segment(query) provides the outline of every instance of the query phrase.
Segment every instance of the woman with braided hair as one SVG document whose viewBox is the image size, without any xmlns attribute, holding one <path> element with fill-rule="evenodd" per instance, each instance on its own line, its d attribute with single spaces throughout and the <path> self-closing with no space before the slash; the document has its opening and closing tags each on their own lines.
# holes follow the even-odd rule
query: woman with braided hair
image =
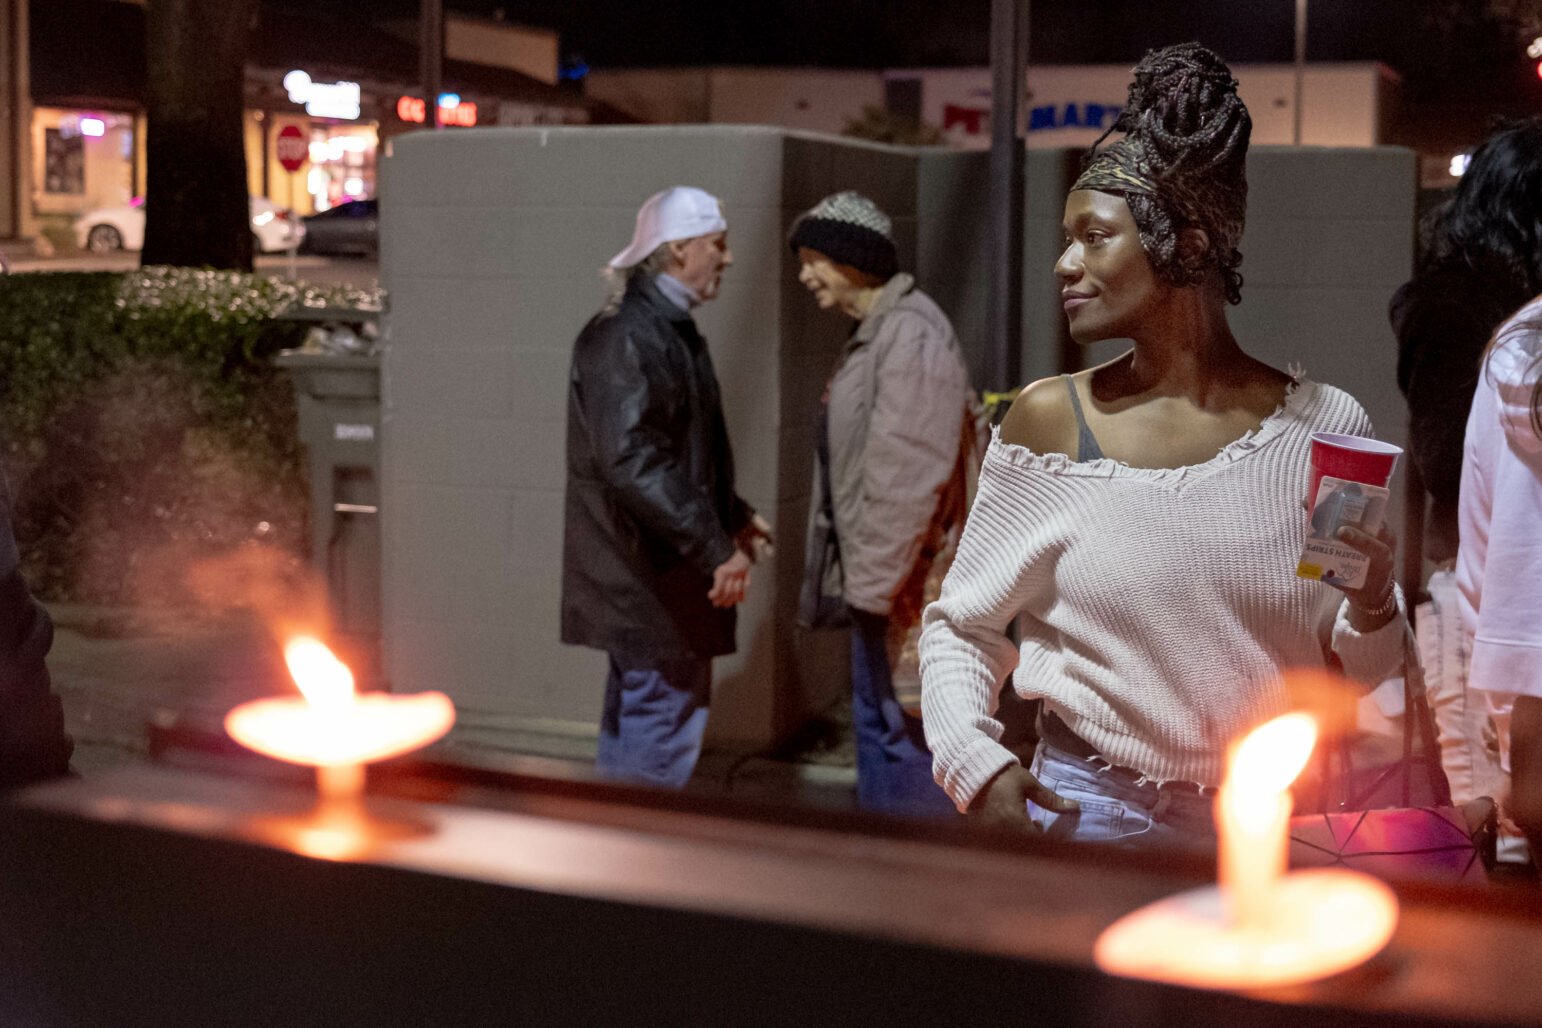
<svg viewBox="0 0 1542 1028">
<path fill-rule="evenodd" d="M 1240 301 L 1239 244 L 1244 221 L 1250 120 L 1228 69 L 1211 51 L 1190 43 L 1150 53 L 1137 65 L 1116 143 L 1095 146 L 1064 204 L 1066 247 L 1056 265 L 1071 333 L 1079 343 L 1128 337 L 1133 348 L 1102 367 L 1032 383 L 1017 398 L 988 449 L 974 506 L 940 599 L 926 610 L 921 646 L 924 722 L 937 780 L 961 811 L 1061 837 L 1135 844 L 1204 843 L 1213 835 L 1211 791 L 1220 783 L 1226 745 L 1288 705 L 1280 670 L 1339 661 L 1352 678 L 1375 684 L 1397 669 L 1405 616 L 1392 576 L 1393 536 L 1342 529 L 1338 539 L 1371 557 L 1365 586 L 1341 589 L 1294 575 L 1303 539 L 1311 433 L 1371 434 L 1361 406 L 1342 391 L 1272 367 L 1246 354 L 1227 326 L 1226 306 Z M 991 715 L 1007 677 L 1022 697 L 1043 699 L 1038 750 L 1029 769 L 998 743 L 1003 728 Z M 1016 619 L 1022 642 L 1014 648 L 1003 632 Z"/>
</svg>

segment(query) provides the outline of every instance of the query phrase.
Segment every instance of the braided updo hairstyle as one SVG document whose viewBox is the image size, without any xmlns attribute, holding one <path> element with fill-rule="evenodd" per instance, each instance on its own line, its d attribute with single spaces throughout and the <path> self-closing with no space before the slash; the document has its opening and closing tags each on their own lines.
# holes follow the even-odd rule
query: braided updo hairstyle
<svg viewBox="0 0 1542 1028">
<path fill-rule="evenodd" d="M 1221 270 L 1228 302 L 1240 303 L 1239 244 L 1245 219 L 1246 195 L 1245 160 L 1252 124 L 1228 67 L 1211 51 L 1195 42 L 1149 51 L 1136 66 L 1125 109 L 1088 153 L 1082 175 L 1073 187 L 1120 194 L 1126 201 L 1137 225 L 1143 247 L 1159 276 L 1175 286 L 1193 286 L 1201 282 L 1212 264 Z M 1205 230 L 1211 243 L 1204 253 L 1180 253 L 1177 234 L 1189 226 Z M 1113 131 L 1125 133 L 1124 138 L 1100 150 L 1103 140 Z"/>
</svg>

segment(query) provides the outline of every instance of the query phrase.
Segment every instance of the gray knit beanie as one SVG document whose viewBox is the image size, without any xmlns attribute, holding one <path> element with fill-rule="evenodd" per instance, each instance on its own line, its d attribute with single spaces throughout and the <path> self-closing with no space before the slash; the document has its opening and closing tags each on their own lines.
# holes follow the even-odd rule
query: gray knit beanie
<svg viewBox="0 0 1542 1028">
<path fill-rule="evenodd" d="M 898 259 L 891 232 L 892 221 L 872 200 L 853 191 L 843 191 L 824 198 L 795 221 L 788 238 L 789 247 L 795 255 L 803 247 L 819 252 L 835 262 L 846 265 L 886 282 L 898 272 Z"/>
</svg>

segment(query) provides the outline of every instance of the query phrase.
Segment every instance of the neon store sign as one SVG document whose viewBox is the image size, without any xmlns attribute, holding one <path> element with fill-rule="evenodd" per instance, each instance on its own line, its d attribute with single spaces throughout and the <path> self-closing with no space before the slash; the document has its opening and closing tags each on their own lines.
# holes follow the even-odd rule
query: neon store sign
<svg viewBox="0 0 1542 1028">
<path fill-rule="evenodd" d="M 438 98 L 438 118 L 440 124 L 448 126 L 471 127 L 477 125 L 478 113 L 476 103 L 461 100 L 457 94 L 445 93 Z M 421 124 L 427 121 L 427 105 L 423 99 L 415 96 L 403 95 L 397 100 L 396 111 L 400 120 L 410 123 Z"/>
<path fill-rule="evenodd" d="M 291 102 L 304 105 L 307 114 L 316 117 L 355 120 L 361 115 L 361 91 L 358 83 L 343 81 L 332 83 L 314 82 L 308 73 L 302 70 L 292 70 L 284 76 L 283 85 Z"/>
</svg>

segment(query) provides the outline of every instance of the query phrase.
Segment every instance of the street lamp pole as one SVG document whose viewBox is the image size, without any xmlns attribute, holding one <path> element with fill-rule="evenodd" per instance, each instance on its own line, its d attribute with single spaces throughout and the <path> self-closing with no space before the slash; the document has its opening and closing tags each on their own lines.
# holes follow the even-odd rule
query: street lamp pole
<svg viewBox="0 0 1542 1028">
<path fill-rule="evenodd" d="M 1021 383 L 1025 155 L 1019 125 L 1026 78 L 1029 0 L 991 0 L 992 135 L 989 188 L 990 254 L 988 305 L 988 344 L 983 377 L 985 390 L 1015 390 Z"/>
<path fill-rule="evenodd" d="M 1303 126 L 1304 82 L 1306 66 L 1308 0 L 1296 0 L 1295 15 L 1294 89 L 1293 122 L 1293 142 L 1297 147 L 1303 144 Z"/>
<path fill-rule="evenodd" d="M 443 0 L 420 0 L 420 81 L 424 90 L 425 116 L 425 125 L 435 129 L 441 127 L 438 99 L 442 91 L 442 65 L 444 42 L 443 11 Z"/>
</svg>

